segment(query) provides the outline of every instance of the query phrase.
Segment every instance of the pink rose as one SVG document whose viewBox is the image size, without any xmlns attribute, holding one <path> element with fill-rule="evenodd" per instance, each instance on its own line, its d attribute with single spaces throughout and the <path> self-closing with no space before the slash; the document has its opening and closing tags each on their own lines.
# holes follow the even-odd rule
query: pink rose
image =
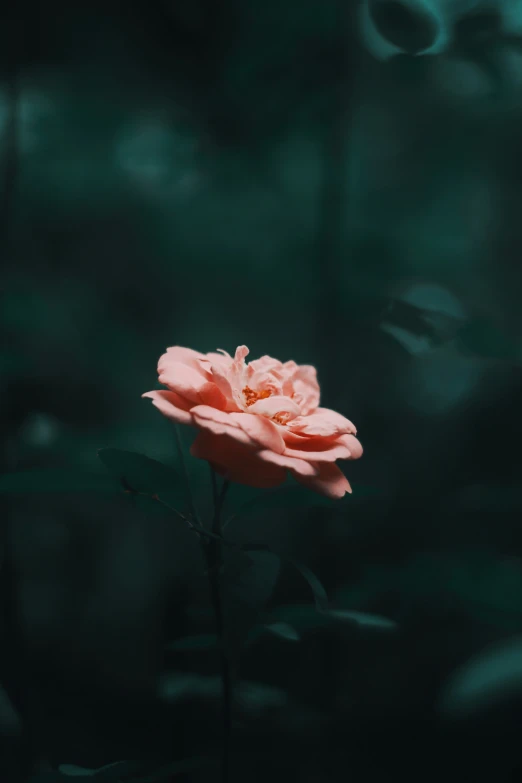
<svg viewBox="0 0 522 783">
<path fill-rule="evenodd" d="M 191 455 L 206 460 L 222 476 L 234 482 L 264 488 L 277 486 L 285 481 L 288 469 L 301 484 L 331 498 L 340 498 L 351 489 L 349 482 L 335 463 L 337 459 L 358 459 L 362 454 L 362 446 L 355 436 L 356 428 L 349 420 L 332 410 L 319 407 L 320 391 L 315 368 L 290 361 L 283 363 L 268 356 L 246 363 L 245 358 L 249 352 L 247 346 L 238 346 L 234 358 L 224 351 L 203 354 L 188 348 L 173 346 L 158 361 L 159 381 L 168 388 L 143 394 L 167 417 L 178 423 L 197 426 L 199 432 L 191 448 Z"/>
</svg>

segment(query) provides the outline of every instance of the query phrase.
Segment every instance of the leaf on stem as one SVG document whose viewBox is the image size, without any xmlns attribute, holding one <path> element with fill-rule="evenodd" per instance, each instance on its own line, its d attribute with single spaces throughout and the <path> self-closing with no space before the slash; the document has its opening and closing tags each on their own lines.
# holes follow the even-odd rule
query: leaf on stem
<svg viewBox="0 0 522 783">
<path fill-rule="evenodd" d="M 98 457 L 113 476 L 121 482 L 123 487 L 129 491 L 141 492 L 149 494 L 175 490 L 182 485 L 182 479 L 176 471 L 160 462 L 138 453 L 112 448 L 98 449 Z"/>
<path fill-rule="evenodd" d="M 223 567 L 221 580 L 224 609 L 225 642 L 229 650 L 238 649 L 245 639 L 249 629 L 256 621 L 257 617 L 271 597 L 277 582 L 281 567 L 281 560 L 274 552 L 264 551 L 239 550 L 228 548 L 223 550 Z"/>
<path fill-rule="evenodd" d="M 508 641 L 496 645 L 482 652 L 467 662 L 451 676 L 443 688 L 439 701 L 439 711 L 449 717 L 464 717 L 472 713 L 482 713 L 487 709 L 493 709 L 514 700 L 519 701 L 522 694 L 522 636 L 516 636 Z"/>
<path fill-rule="evenodd" d="M 242 550 L 252 557 L 253 553 L 267 552 L 278 558 L 283 563 L 287 563 L 293 566 L 302 576 L 311 588 L 317 610 L 322 611 L 328 610 L 329 606 L 329 601 L 326 591 L 318 577 L 307 567 L 298 561 L 283 556 L 275 552 L 271 549 L 263 545 L 249 544 L 242 545 Z"/>
<path fill-rule="evenodd" d="M 291 628 L 298 634 L 311 630 L 336 626 L 343 626 L 354 629 L 373 631 L 395 631 L 398 626 L 393 620 L 377 615 L 355 611 L 349 611 L 333 609 L 320 610 L 309 604 L 298 604 L 294 605 L 285 605 L 275 608 L 264 619 L 264 623 L 284 624 Z"/>
<path fill-rule="evenodd" d="M 247 645 L 252 643 L 268 633 L 269 634 L 288 641 L 299 641 L 301 637 L 296 629 L 286 622 L 272 622 L 265 624 L 256 626 L 250 630 L 246 642 Z"/>
<path fill-rule="evenodd" d="M 182 481 L 175 471 L 157 461 L 136 453 L 115 449 L 100 449 L 97 454 L 111 475 L 107 475 L 71 469 L 52 469 L 6 473 L 0 476 L 0 494 L 101 492 L 116 493 L 123 490 L 147 493 L 151 495 L 160 492 L 164 493 L 178 490 Z"/>
</svg>

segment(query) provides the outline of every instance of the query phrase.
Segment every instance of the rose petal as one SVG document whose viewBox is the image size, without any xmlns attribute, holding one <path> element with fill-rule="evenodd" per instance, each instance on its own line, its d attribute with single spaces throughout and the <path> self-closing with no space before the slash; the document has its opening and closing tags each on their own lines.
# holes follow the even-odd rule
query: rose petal
<svg viewBox="0 0 522 783">
<path fill-rule="evenodd" d="M 334 462 L 338 459 L 350 459 L 351 453 L 347 446 L 337 440 L 336 441 L 315 439 L 303 439 L 303 443 L 300 447 L 292 448 L 287 445 L 284 454 L 308 461 L 325 462 Z"/>
<path fill-rule="evenodd" d="M 288 469 L 295 473 L 305 476 L 312 476 L 319 475 L 319 468 L 314 464 L 303 460 L 290 457 L 286 454 L 278 454 L 267 450 L 263 450 L 258 453 L 259 458 L 264 461 L 272 463 Z"/>
<path fill-rule="evenodd" d="M 153 390 L 142 395 L 143 398 L 148 398 L 152 399 L 153 404 L 164 415 L 168 418 L 178 423 L 189 424 L 193 423 L 189 403 L 174 392 L 167 390 Z"/>
<path fill-rule="evenodd" d="M 232 419 L 230 414 L 224 412 L 206 405 L 199 405 L 192 408 L 191 412 L 195 425 L 211 433 L 216 436 L 221 435 L 226 435 L 252 448 L 257 450 L 257 446 L 250 438 L 245 431 Z"/>
<path fill-rule="evenodd" d="M 350 452 L 350 459 L 353 460 L 357 459 L 361 457 L 363 453 L 363 448 L 359 440 L 351 434 L 346 434 L 339 437 L 338 441 L 348 448 Z"/>
<path fill-rule="evenodd" d="M 301 404 L 301 414 L 306 415 L 311 413 L 318 407 L 320 399 L 320 390 L 317 378 L 317 372 L 315 367 L 306 365 L 299 365 L 292 375 L 291 378 L 294 390 L 296 394 L 301 396 L 303 401 Z"/>
<path fill-rule="evenodd" d="M 245 345 L 237 347 L 234 358 L 227 373 L 227 378 L 231 387 L 233 399 L 240 408 L 243 405 L 242 390 L 246 384 L 247 372 L 247 366 L 245 363 L 245 357 L 249 354 L 249 350 Z"/>
<path fill-rule="evenodd" d="M 159 382 L 166 385 L 173 391 L 195 404 L 206 404 L 223 410 L 226 406 L 226 399 L 217 386 L 202 374 L 191 367 L 180 362 L 172 361 L 167 363 L 159 377 Z"/>
<path fill-rule="evenodd" d="M 200 373 L 202 372 L 201 361 L 205 355 L 192 349 L 179 346 L 173 346 L 167 348 L 165 353 L 161 356 L 158 362 L 158 374 L 160 374 L 173 362 L 180 362 L 190 367 Z"/>
<path fill-rule="evenodd" d="M 264 448 L 282 454 L 285 449 L 285 443 L 282 436 L 279 431 L 278 427 L 267 418 L 248 413 L 229 413 L 229 418 L 240 426 L 255 443 Z"/>
<path fill-rule="evenodd" d="M 280 361 L 271 357 L 266 354 L 258 359 L 250 361 L 248 365 L 252 368 L 255 373 L 268 373 L 274 370 L 281 370 L 283 366 Z"/>
<path fill-rule="evenodd" d="M 190 451 L 193 456 L 206 460 L 215 466 L 216 470 L 228 480 L 258 488 L 268 488 L 277 486 L 285 482 L 286 476 L 285 468 L 258 460 L 258 452 L 226 435 L 217 436 L 205 431 L 200 431 L 193 443 Z"/>
<path fill-rule="evenodd" d="M 210 367 L 211 378 L 225 398 L 226 400 L 226 410 L 233 411 L 240 411 L 241 409 L 237 404 L 234 398 L 234 393 L 230 382 L 228 378 L 228 370 L 227 368 L 217 364 L 211 364 Z"/>
<path fill-rule="evenodd" d="M 355 426 L 350 421 L 340 414 L 332 410 L 323 408 L 317 408 L 314 412 L 307 416 L 300 416 L 289 422 L 287 426 L 289 431 L 310 437 L 330 437 L 346 433 L 356 434 Z"/>
<path fill-rule="evenodd" d="M 249 412 L 258 415 L 272 417 L 280 413 L 285 413 L 291 418 L 300 415 L 300 410 L 293 400 L 287 397 L 281 396 L 272 396 L 257 401 L 249 407 Z"/>
<path fill-rule="evenodd" d="M 347 492 L 351 494 L 352 490 L 350 484 L 344 474 L 337 465 L 326 463 L 318 463 L 319 475 L 312 477 L 306 477 L 297 473 L 293 472 L 295 478 L 299 483 L 316 492 L 332 499 L 341 499 Z"/>
<path fill-rule="evenodd" d="M 274 373 L 256 372 L 251 377 L 249 380 L 249 387 L 255 390 L 265 390 L 270 392 L 274 396 L 282 396 L 283 392 L 281 383 Z"/>
</svg>

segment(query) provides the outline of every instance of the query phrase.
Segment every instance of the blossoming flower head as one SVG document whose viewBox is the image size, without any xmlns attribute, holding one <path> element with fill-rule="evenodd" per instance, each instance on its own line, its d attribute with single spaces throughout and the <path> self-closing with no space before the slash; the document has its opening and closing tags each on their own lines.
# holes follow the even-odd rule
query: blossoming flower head
<svg viewBox="0 0 522 783">
<path fill-rule="evenodd" d="M 257 487 L 274 487 L 284 482 L 288 470 L 302 484 L 319 493 L 332 498 L 340 498 L 351 489 L 349 482 L 335 463 L 337 459 L 358 459 L 362 454 L 362 446 L 356 437 L 356 428 L 349 420 L 333 410 L 319 407 L 320 393 L 315 367 L 289 361 L 283 363 L 268 356 L 245 363 L 249 351 L 246 346 L 238 346 L 233 358 L 225 351 L 204 354 L 176 345 L 161 356 L 158 365 L 159 380 L 167 389 L 148 392 L 141 396 L 151 399 L 160 412 L 175 422 L 197 426 L 199 432 L 191 448 L 192 456 L 208 461 L 217 472 L 230 481 Z"/>
</svg>

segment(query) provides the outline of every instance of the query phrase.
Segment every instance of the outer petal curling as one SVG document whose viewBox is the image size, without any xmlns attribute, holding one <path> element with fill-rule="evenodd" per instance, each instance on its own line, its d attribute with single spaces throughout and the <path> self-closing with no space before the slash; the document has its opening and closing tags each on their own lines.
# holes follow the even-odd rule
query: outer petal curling
<svg viewBox="0 0 522 783">
<path fill-rule="evenodd" d="M 230 414 L 224 412 L 205 405 L 198 405 L 191 409 L 192 416 L 195 424 L 202 429 L 216 436 L 226 435 L 235 440 L 253 448 L 257 447 L 244 430 L 231 418 Z"/>
<path fill-rule="evenodd" d="M 350 452 L 350 459 L 357 459 L 361 457 L 363 453 L 363 449 L 362 445 L 358 439 L 353 435 L 349 434 L 345 434 L 340 437 L 338 441 L 348 448 Z"/>
<path fill-rule="evenodd" d="M 148 398 L 152 399 L 153 405 L 164 415 L 173 421 L 183 424 L 191 424 L 193 423 L 191 414 L 189 410 L 189 406 L 186 401 L 174 392 L 167 390 L 153 390 L 143 394 L 141 398 Z"/>
<path fill-rule="evenodd" d="M 160 374 L 173 362 L 184 364 L 201 373 L 202 371 L 201 361 L 205 359 L 205 355 L 192 349 L 179 346 L 174 346 L 166 349 L 166 351 L 160 358 L 158 362 L 158 374 Z"/>
<path fill-rule="evenodd" d="M 315 411 L 307 416 L 301 416 L 288 423 L 288 429 L 292 432 L 310 437 L 315 437 L 328 438 L 347 433 L 351 433 L 356 434 L 355 426 L 350 421 L 340 414 L 332 410 L 318 407 Z"/>
<path fill-rule="evenodd" d="M 206 404 L 222 410 L 226 407 L 226 399 L 215 383 L 210 382 L 204 375 L 191 367 L 180 362 L 171 361 L 167 364 L 159 376 L 159 382 L 167 386 L 173 391 L 195 404 Z"/>
<path fill-rule="evenodd" d="M 294 473 L 304 476 L 314 476 L 319 475 L 319 468 L 312 463 L 283 454 L 278 454 L 268 450 L 261 450 L 258 455 L 261 460 L 283 467 L 290 470 Z"/>
<path fill-rule="evenodd" d="M 310 461 L 323 462 L 334 462 L 338 459 L 350 459 L 351 453 L 347 446 L 337 441 L 319 441 L 311 439 L 304 442 L 300 448 L 291 448 L 287 446 L 285 450 L 286 455 Z"/>
<path fill-rule="evenodd" d="M 294 472 L 294 476 L 297 481 L 308 488 L 332 499 L 340 499 L 347 493 L 351 494 L 352 490 L 349 482 L 343 473 L 337 465 L 330 463 L 321 463 L 319 466 L 319 475 L 312 477 L 306 477 Z"/>
</svg>

